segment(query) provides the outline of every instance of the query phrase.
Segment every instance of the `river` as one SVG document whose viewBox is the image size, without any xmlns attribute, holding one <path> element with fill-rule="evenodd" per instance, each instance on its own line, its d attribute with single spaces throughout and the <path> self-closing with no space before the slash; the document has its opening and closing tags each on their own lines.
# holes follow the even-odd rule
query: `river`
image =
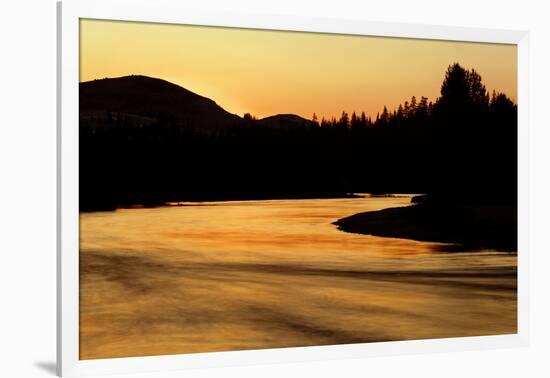
<svg viewBox="0 0 550 378">
<path fill-rule="evenodd" d="M 112 212 L 81 213 L 80 221 L 80 359 L 88 359 L 320 345 L 517 333 L 516 255 L 497 251 L 451 252 L 447 245 L 346 233 L 339 230 L 331 223 L 340 218 L 360 212 L 409 205 L 410 196 L 356 198 L 192 203 L 148 209 L 122 209 Z"/>
</svg>

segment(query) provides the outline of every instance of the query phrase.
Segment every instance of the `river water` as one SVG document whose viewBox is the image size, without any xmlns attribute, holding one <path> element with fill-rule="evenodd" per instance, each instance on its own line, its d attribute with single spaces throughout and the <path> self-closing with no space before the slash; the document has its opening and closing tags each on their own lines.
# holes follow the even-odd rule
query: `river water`
<svg viewBox="0 0 550 378">
<path fill-rule="evenodd" d="M 331 222 L 359 212 L 409 205 L 410 196 L 393 197 L 193 203 L 149 209 L 131 209 L 81 214 L 80 287 L 80 358 L 85 359 L 321 345 L 515 333 L 517 320 L 516 255 L 494 251 L 454 251 L 446 245 L 347 233 L 338 230 Z"/>
</svg>

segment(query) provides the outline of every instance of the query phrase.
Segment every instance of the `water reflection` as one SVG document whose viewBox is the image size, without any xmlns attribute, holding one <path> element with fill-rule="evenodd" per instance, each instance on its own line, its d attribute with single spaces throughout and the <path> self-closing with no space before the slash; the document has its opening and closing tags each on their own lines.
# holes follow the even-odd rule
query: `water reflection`
<svg viewBox="0 0 550 378">
<path fill-rule="evenodd" d="M 83 359 L 316 345 L 510 333 L 516 333 L 516 256 L 495 251 L 442 253 L 446 245 L 343 233 L 331 224 L 336 219 L 362 211 L 407 205 L 410 198 L 379 198 L 223 202 L 150 209 L 121 210 L 107 213 L 81 214 L 81 289 L 80 352 Z"/>
</svg>

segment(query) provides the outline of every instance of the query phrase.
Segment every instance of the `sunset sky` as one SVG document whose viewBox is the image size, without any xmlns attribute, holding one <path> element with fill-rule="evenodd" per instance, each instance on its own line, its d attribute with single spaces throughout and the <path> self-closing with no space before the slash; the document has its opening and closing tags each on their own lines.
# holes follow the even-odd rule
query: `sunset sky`
<svg viewBox="0 0 550 378">
<path fill-rule="evenodd" d="M 350 113 L 363 111 L 374 117 L 386 104 L 391 110 L 412 96 L 425 96 L 434 101 L 438 95 L 446 67 L 456 61 L 467 68 L 475 68 L 481 75 L 489 91 L 495 90 L 503 92 L 515 100 L 517 96 L 517 49 L 515 45 L 503 45 L 325 34 L 207 27 L 113 21 L 81 20 L 80 47 L 80 81 L 137 74 L 165 79 L 214 100 L 227 111 L 241 115 L 248 111 L 259 118 L 280 113 L 294 113 L 310 119 L 314 111 L 320 117 L 340 116 L 342 109 Z"/>
</svg>

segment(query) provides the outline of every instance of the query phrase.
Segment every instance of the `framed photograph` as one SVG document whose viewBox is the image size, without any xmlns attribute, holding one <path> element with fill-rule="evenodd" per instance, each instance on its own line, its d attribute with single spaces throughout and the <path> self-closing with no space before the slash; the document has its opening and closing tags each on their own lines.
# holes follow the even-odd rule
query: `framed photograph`
<svg viewBox="0 0 550 378">
<path fill-rule="evenodd" d="M 58 375 L 66 376 L 147 371 L 494 348 L 526 345 L 528 332 L 527 222 L 528 32 L 421 25 L 185 9 L 173 1 L 64 1 L 58 4 Z"/>
</svg>

